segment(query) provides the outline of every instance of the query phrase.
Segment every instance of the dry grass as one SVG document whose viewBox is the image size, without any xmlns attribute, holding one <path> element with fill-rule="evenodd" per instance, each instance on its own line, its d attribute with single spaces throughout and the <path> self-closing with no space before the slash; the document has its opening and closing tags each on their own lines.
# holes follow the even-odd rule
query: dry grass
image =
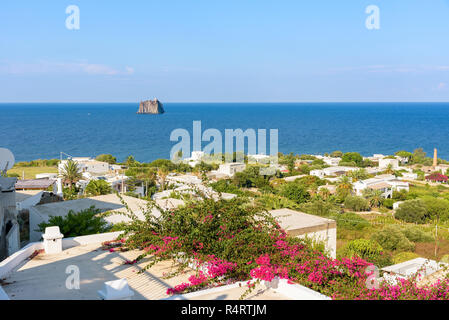
<svg viewBox="0 0 449 320">
<path fill-rule="evenodd" d="M 25 179 L 35 179 L 36 174 L 47 173 L 57 173 L 59 168 L 55 167 L 14 167 L 6 173 L 10 174 L 14 173 L 19 175 L 21 180 L 23 175 L 24 174 Z"/>
<path fill-rule="evenodd" d="M 439 261 L 443 256 L 448 254 L 449 252 L 449 240 L 443 239 L 439 239 L 438 244 L 437 256 L 435 258 L 435 242 L 421 243 L 416 243 L 415 252 L 416 253 L 421 256 L 425 258 L 431 259 Z"/>
</svg>

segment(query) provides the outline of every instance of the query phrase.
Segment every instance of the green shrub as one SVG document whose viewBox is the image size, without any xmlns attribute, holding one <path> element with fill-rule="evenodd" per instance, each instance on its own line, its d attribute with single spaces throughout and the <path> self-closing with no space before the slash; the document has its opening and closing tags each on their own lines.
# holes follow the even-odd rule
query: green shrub
<svg viewBox="0 0 449 320">
<path fill-rule="evenodd" d="M 292 183 L 287 183 L 282 185 L 280 188 L 279 193 L 280 195 L 298 203 L 303 203 L 309 200 L 310 199 L 310 195 L 309 193 L 303 185 L 296 182 L 290 182 Z"/>
<path fill-rule="evenodd" d="M 389 209 L 393 209 L 393 204 L 397 201 L 393 199 L 385 199 L 383 202 L 383 206 Z"/>
<path fill-rule="evenodd" d="M 411 227 L 406 227 L 402 230 L 403 234 L 407 237 L 407 239 L 413 242 L 431 242 L 435 239 L 434 238 L 432 234 L 421 229 L 420 227 L 410 226 Z"/>
<path fill-rule="evenodd" d="M 230 193 L 238 195 L 243 195 L 244 193 L 242 190 L 232 183 L 232 182 L 233 181 L 224 179 L 210 184 L 213 190 L 223 193 Z"/>
<path fill-rule="evenodd" d="M 393 256 L 393 263 L 396 264 L 400 263 L 420 257 L 419 256 L 419 255 L 413 252 L 401 252 Z"/>
<path fill-rule="evenodd" d="M 300 205 L 299 206 L 301 211 L 302 211 L 309 214 L 321 216 L 328 216 L 337 212 L 337 208 L 335 204 L 333 202 L 320 199 L 315 199 L 311 201 Z"/>
<path fill-rule="evenodd" d="M 413 223 L 417 223 L 422 224 L 426 222 L 427 218 L 427 212 L 426 208 L 424 204 L 421 200 L 417 199 L 418 200 L 410 200 L 406 201 L 399 206 L 395 213 L 395 218 L 406 222 Z"/>
<path fill-rule="evenodd" d="M 383 249 L 381 245 L 375 241 L 366 239 L 358 239 L 350 241 L 343 249 L 342 255 L 346 257 L 352 257 L 357 256 L 368 261 L 373 263 L 379 267 L 383 267 L 391 263 L 391 257 L 383 251 Z"/>
<path fill-rule="evenodd" d="M 437 198 L 429 196 L 426 196 L 421 199 L 423 203 L 426 208 L 429 219 L 434 220 L 438 220 L 445 221 L 449 219 L 449 201 L 445 199 L 441 198 Z"/>
<path fill-rule="evenodd" d="M 333 216 L 333 217 L 337 222 L 337 228 L 342 228 L 352 230 L 362 230 L 366 228 L 370 227 L 370 223 L 367 220 L 352 212 L 346 212 L 348 213 L 338 214 Z"/>
<path fill-rule="evenodd" d="M 35 231 L 44 232 L 46 227 L 55 226 L 59 226 L 61 233 L 66 237 L 71 237 L 87 235 L 107 232 L 110 228 L 102 217 L 98 216 L 101 212 L 101 211 L 93 206 L 91 207 L 76 213 L 71 209 L 65 217 L 59 216 L 51 216 L 47 223 L 44 222 L 38 225 L 39 229 Z"/>
<path fill-rule="evenodd" d="M 91 196 L 96 196 L 110 194 L 111 192 L 111 188 L 109 184 L 106 181 L 102 180 L 91 180 L 86 187 L 85 190 L 86 195 Z"/>
<path fill-rule="evenodd" d="M 110 164 L 115 164 L 117 159 L 113 156 L 110 154 L 100 154 L 102 155 L 98 155 L 96 158 L 97 161 L 106 162 Z"/>
<path fill-rule="evenodd" d="M 402 231 L 400 227 L 395 225 L 389 225 L 382 230 L 372 235 L 371 239 L 377 241 L 384 249 L 394 251 L 414 251 L 414 244 L 408 240 L 406 236 L 400 231 Z"/>
<path fill-rule="evenodd" d="M 363 162 L 363 158 L 359 153 L 355 152 L 348 152 L 343 155 L 341 160 L 340 165 L 344 165 L 342 164 L 347 163 L 353 162 L 358 166 L 360 166 Z"/>
<path fill-rule="evenodd" d="M 344 203 L 345 207 L 351 210 L 358 211 L 365 211 L 369 210 L 370 206 L 368 201 L 365 198 L 357 196 L 353 196 L 349 195 L 345 199 Z"/>
</svg>

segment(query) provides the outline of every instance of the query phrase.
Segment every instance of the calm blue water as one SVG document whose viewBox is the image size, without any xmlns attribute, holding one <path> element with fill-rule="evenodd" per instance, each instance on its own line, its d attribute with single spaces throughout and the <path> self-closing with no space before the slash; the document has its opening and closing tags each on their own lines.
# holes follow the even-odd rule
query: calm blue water
<svg viewBox="0 0 449 320">
<path fill-rule="evenodd" d="M 337 150 L 359 152 L 364 155 L 379 153 L 389 154 L 402 149 L 411 151 L 420 146 L 431 156 L 435 147 L 439 148 L 439 157 L 449 159 L 449 103 L 255 103 L 251 104 L 241 103 L 220 104 L 206 103 L 164 103 L 166 113 L 162 115 L 137 115 L 137 103 L 25 104 L 11 104 L 0 104 L 0 147 L 5 147 L 14 152 L 17 161 L 26 161 L 41 158 L 59 158 L 59 151 L 75 156 L 93 156 L 104 153 L 111 153 L 121 160 L 132 154 L 139 161 L 149 161 L 159 158 L 169 158 L 170 149 L 176 143 L 169 140 L 172 129 L 184 128 L 192 132 L 192 120 L 202 120 L 202 131 L 208 128 L 217 128 L 224 134 L 224 129 L 279 129 L 279 151 L 286 153 L 323 153 Z"/>
</svg>

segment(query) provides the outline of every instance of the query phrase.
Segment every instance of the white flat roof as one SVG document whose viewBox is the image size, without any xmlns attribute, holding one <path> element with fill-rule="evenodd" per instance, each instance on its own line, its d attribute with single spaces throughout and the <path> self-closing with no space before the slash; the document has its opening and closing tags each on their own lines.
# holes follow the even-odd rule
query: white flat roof
<svg viewBox="0 0 449 320">
<path fill-rule="evenodd" d="M 336 228 L 336 222 L 333 220 L 316 216 L 293 210 L 284 208 L 283 209 L 272 210 L 268 212 L 277 219 L 281 227 L 291 235 L 294 236 L 329 228 Z"/>
</svg>

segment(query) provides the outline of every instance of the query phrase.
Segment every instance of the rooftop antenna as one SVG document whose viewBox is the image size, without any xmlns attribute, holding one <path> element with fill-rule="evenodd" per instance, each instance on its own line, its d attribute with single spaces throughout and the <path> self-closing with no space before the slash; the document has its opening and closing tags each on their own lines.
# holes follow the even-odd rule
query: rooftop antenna
<svg viewBox="0 0 449 320">
<path fill-rule="evenodd" d="M 8 149 L 4 148 L 0 148 L 0 175 L 2 176 L 6 176 L 6 172 L 11 169 L 14 165 L 15 162 L 15 158 L 12 152 Z"/>
</svg>

